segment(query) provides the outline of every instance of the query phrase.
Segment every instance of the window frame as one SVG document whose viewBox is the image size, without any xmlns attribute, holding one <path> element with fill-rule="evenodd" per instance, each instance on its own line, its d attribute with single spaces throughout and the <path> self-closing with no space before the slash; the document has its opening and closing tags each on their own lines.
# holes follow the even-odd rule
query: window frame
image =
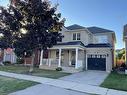
<svg viewBox="0 0 127 95">
<path fill-rule="evenodd" d="M 77 40 L 81 40 L 81 34 L 79 33 L 77 33 Z"/>
<path fill-rule="evenodd" d="M 78 34 L 74 33 L 73 34 L 73 40 L 76 40 L 77 37 L 75 36 Z"/>
<path fill-rule="evenodd" d="M 73 33 L 73 39 L 72 37 L 73 41 L 80 41 L 81 39 L 81 33 Z"/>
</svg>

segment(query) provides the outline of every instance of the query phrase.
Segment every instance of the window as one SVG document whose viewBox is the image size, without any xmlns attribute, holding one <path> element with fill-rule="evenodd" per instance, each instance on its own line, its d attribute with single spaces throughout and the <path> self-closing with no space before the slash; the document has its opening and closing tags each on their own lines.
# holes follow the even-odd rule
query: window
<svg viewBox="0 0 127 95">
<path fill-rule="evenodd" d="M 97 42 L 98 43 L 108 43 L 108 37 L 106 36 L 96 36 Z"/>
<path fill-rule="evenodd" d="M 80 33 L 77 33 L 77 40 L 80 40 Z"/>
<path fill-rule="evenodd" d="M 76 40 L 76 33 L 74 33 L 73 36 L 73 40 Z"/>
<path fill-rule="evenodd" d="M 80 33 L 73 33 L 73 40 L 80 40 Z"/>
</svg>

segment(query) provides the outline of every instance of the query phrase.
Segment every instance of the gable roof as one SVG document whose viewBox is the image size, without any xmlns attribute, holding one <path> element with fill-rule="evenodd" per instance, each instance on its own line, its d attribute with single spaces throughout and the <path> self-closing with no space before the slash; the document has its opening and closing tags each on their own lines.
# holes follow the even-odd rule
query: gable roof
<svg viewBox="0 0 127 95">
<path fill-rule="evenodd" d="M 97 27 L 89 27 L 87 28 L 91 33 L 95 34 L 100 33 L 112 33 L 114 31 L 110 30 Z"/>
<path fill-rule="evenodd" d="M 85 29 L 85 27 L 75 24 L 67 27 L 65 27 L 69 30 L 74 30 L 81 29 Z"/>
</svg>

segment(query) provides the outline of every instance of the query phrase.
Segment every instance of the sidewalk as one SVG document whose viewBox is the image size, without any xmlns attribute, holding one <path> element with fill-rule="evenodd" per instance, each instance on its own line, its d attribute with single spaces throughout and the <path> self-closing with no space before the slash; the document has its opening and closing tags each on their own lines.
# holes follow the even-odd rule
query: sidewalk
<svg viewBox="0 0 127 95">
<path fill-rule="evenodd" d="M 0 75 L 8 77 L 10 77 L 14 78 L 27 80 L 32 81 L 38 82 L 46 85 L 49 85 L 61 88 L 68 89 L 81 92 L 86 93 L 92 94 L 105 95 L 127 95 L 127 92 L 123 91 L 114 90 L 100 87 L 88 85 L 76 83 L 74 82 L 65 81 L 58 79 L 53 79 L 40 77 L 27 75 L 19 74 L 11 73 L 0 71 Z"/>
</svg>

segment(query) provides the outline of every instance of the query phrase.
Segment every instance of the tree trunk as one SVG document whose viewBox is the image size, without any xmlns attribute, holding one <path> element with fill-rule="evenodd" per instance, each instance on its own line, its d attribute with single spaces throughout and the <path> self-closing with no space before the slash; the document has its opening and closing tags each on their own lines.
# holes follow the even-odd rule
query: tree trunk
<svg viewBox="0 0 127 95">
<path fill-rule="evenodd" d="M 30 63 L 30 68 L 29 72 L 32 73 L 34 69 L 34 62 L 35 56 L 35 52 L 33 52 L 32 56 L 31 65 Z"/>
</svg>

